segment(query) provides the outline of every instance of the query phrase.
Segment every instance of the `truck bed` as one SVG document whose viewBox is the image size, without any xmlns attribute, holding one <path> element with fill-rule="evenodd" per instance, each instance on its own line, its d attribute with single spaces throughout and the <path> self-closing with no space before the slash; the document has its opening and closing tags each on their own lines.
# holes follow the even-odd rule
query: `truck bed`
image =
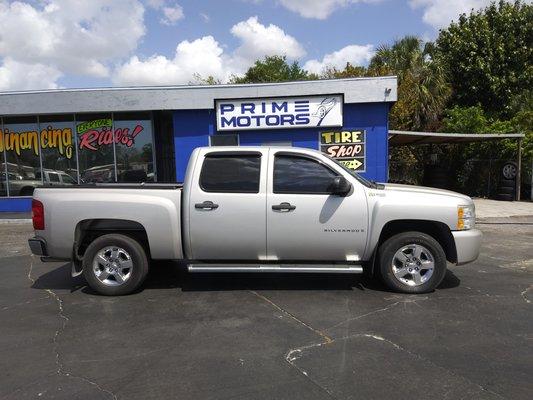
<svg viewBox="0 0 533 400">
<path fill-rule="evenodd" d="M 120 184 L 92 184 L 67 187 L 48 187 L 36 188 L 33 198 L 45 204 L 44 211 L 46 229 L 35 233 L 42 238 L 47 242 L 48 256 L 61 259 L 71 259 L 73 247 L 82 229 L 96 222 L 97 226 L 130 223 L 137 223 L 137 229 L 145 230 L 150 248 L 150 256 L 154 259 L 183 259 L 181 210 L 182 202 L 182 184 Z"/>
</svg>

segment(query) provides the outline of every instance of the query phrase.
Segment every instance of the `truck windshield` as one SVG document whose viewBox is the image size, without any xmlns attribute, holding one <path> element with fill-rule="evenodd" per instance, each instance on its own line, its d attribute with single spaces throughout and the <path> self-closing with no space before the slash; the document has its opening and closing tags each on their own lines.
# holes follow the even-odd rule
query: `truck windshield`
<svg viewBox="0 0 533 400">
<path fill-rule="evenodd" d="M 358 173 L 348 168 L 337 160 L 333 158 L 326 154 L 323 155 L 327 157 L 327 158 L 331 160 L 339 166 L 345 171 L 347 172 L 354 177 L 361 183 L 367 187 L 373 188 L 377 188 L 379 187 L 377 183 L 373 181 L 368 180 L 359 175 Z"/>
</svg>

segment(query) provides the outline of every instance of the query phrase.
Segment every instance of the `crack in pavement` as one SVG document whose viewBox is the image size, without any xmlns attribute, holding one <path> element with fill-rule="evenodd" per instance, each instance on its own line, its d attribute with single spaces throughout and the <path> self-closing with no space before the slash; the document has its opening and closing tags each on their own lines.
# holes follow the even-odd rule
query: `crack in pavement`
<svg viewBox="0 0 533 400">
<path fill-rule="evenodd" d="M 530 301 L 527 297 L 528 290 L 529 292 L 532 288 L 533 290 L 533 285 L 531 285 L 523 291 L 521 293 L 522 298 L 527 302 L 525 303 L 531 303 L 531 299 Z"/>
<path fill-rule="evenodd" d="M 55 292 L 50 289 L 43 289 L 49 294 L 49 298 L 52 298 L 58 307 L 58 315 L 62 322 L 60 326 L 56 331 L 53 338 L 53 344 L 55 355 L 55 363 L 57 368 L 56 373 L 58 375 L 81 380 L 97 388 L 98 390 L 111 396 L 113 400 L 117 400 L 117 396 L 109 390 L 104 388 L 97 383 L 83 376 L 76 375 L 66 371 L 62 362 L 61 361 L 61 357 L 59 349 L 59 344 L 58 340 L 64 331 L 67 324 L 70 319 L 64 314 L 63 301 Z M 33 255 L 27 276 L 33 286 L 35 282 L 31 275 L 33 270 Z"/>
<path fill-rule="evenodd" d="M 417 302 L 430 299 L 427 297 L 417 299 L 406 299 L 394 302 L 385 307 L 371 311 L 370 312 L 353 317 L 349 318 L 327 328 L 325 330 L 330 330 L 340 326 L 348 322 L 354 321 L 371 315 L 387 311 L 392 308 L 400 304 L 404 304 L 412 303 L 418 305 Z"/>
<path fill-rule="evenodd" d="M 390 340 L 376 334 L 370 333 L 357 333 L 337 338 L 332 338 L 322 331 L 311 326 L 300 319 L 296 316 L 275 303 L 266 297 L 261 295 L 254 291 L 249 291 L 253 294 L 269 304 L 303 326 L 320 336 L 323 340 L 319 342 L 291 349 L 286 353 L 285 360 L 288 364 L 296 369 L 312 383 L 328 394 L 329 397 L 336 398 L 331 390 L 323 386 L 317 381 L 311 377 L 307 371 L 294 362 L 303 357 L 304 351 L 332 344 L 339 341 L 344 341 L 359 337 L 363 337 L 384 342 L 394 347 L 396 350 L 404 352 L 421 361 L 426 362 L 434 367 L 445 371 L 452 376 L 469 383 L 475 386 L 481 391 L 491 394 L 499 398 L 504 399 L 504 397 L 497 393 L 492 391 L 473 381 L 448 369 L 437 364 L 432 361 L 397 344 Z M 419 306 L 416 301 L 428 300 L 429 296 L 418 300 L 414 299 L 409 299 L 393 303 L 388 306 L 344 321 L 334 326 L 341 325 L 347 321 L 361 318 L 388 310 L 399 304 L 413 303 Z"/>
<path fill-rule="evenodd" d="M 269 299 L 250 289 L 250 292 L 264 301 L 268 303 L 292 319 L 318 335 L 324 339 L 326 344 L 332 342 L 332 339 L 323 332 L 311 326 L 300 319 L 288 311 L 279 306 Z"/>
<path fill-rule="evenodd" d="M 253 290 L 249 290 L 249 292 L 266 302 L 299 324 L 303 326 L 314 333 L 320 336 L 324 340 L 319 345 L 328 344 L 334 342 L 331 338 L 321 331 L 311 326 L 300 319 L 288 311 L 277 305 L 273 301 L 262 295 Z M 306 371 L 302 369 L 298 366 L 289 361 L 288 354 L 285 358 L 285 360 L 289 365 L 297 370 L 310 382 L 314 385 L 326 393 L 332 400 L 337 398 L 326 388 L 310 377 Z M 312 346 L 317 346 L 315 345 L 309 345 Z"/>
<path fill-rule="evenodd" d="M 430 360 L 399 345 L 390 340 L 378 335 L 370 333 L 356 333 L 353 334 L 333 339 L 329 343 L 322 342 L 313 344 L 290 350 L 286 356 L 286 361 L 303 373 L 310 379 L 311 379 L 306 371 L 294 364 L 294 362 L 302 357 L 305 350 L 320 347 L 326 344 L 331 344 L 340 341 L 348 340 L 359 337 L 363 337 L 385 342 L 393 347 L 397 350 L 402 351 L 421 361 L 432 365 L 437 368 L 445 371 L 452 376 L 458 378 L 475 386 L 480 390 L 491 394 L 501 399 L 505 399 L 503 396 L 475 382 L 446 368 L 439 365 Z M 323 389 L 329 392 L 326 388 Z"/>
</svg>

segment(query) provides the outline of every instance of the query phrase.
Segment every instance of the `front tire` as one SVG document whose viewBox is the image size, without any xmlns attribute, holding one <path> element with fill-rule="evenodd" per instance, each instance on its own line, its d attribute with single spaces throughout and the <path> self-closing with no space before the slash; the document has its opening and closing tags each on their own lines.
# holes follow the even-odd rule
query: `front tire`
<svg viewBox="0 0 533 400">
<path fill-rule="evenodd" d="M 397 292 L 414 294 L 431 292 L 440 284 L 446 274 L 446 255 L 441 245 L 432 237 L 424 233 L 415 231 L 396 234 L 384 242 L 378 250 L 378 256 L 379 270 L 381 278 L 388 288 Z"/>
<path fill-rule="evenodd" d="M 88 247 L 83 258 L 83 274 L 89 286 L 99 294 L 111 296 L 116 296 L 129 294 L 138 289 L 145 279 L 148 272 L 149 266 L 145 250 L 141 244 L 130 237 L 120 234 L 109 234 L 98 237 Z"/>
</svg>

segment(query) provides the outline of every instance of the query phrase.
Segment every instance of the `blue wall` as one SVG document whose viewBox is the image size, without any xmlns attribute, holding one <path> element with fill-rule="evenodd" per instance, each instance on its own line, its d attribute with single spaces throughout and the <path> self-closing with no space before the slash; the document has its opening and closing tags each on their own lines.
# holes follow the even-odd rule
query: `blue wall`
<svg viewBox="0 0 533 400">
<path fill-rule="evenodd" d="M 0 212 L 26 212 L 31 211 L 31 198 L 27 197 L 14 197 L 12 198 L 0 198 Z"/>
<path fill-rule="evenodd" d="M 390 106 L 388 103 L 370 103 L 366 104 L 344 104 L 344 128 L 363 129 L 367 130 L 366 145 L 366 172 L 360 174 L 366 178 L 382 182 L 387 181 L 388 143 L 388 114 Z M 196 147 L 209 146 L 209 135 L 216 134 L 214 110 L 182 110 L 174 112 L 173 117 L 176 175 L 178 183 L 183 181 L 187 165 L 191 153 Z M 319 149 L 319 132 L 327 128 L 309 128 L 303 129 L 252 130 L 239 132 L 240 145 L 260 145 L 266 142 L 292 142 L 293 146 Z M 0 198 L 0 212 L 4 211 L 13 212 L 31 210 L 31 198 Z"/>
<path fill-rule="evenodd" d="M 388 113 L 390 107 L 388 103 L 370 103 L 366 104 L 344 104 L 344 128 L 363 129 L 367 130 L 366 145 L 366 172 L 360 174 L 366 178 L 382 182 L 387 181 L 388 143 Z M 209 135 L 216 134 L 214 110 L 181 110 L 174 112 L 174 138 L 176 162 L 176 175 L 178 183 L 183 181 L 190 153 L 197 147 L 209 145 Z M 307 128 L 305 129 L 284 129 L 239 131 L 239 140 L 241 145 L 260 145 L 266 142 L 292 142 L 292 146 L 319 149 L 319 132 L 330 128 Z"/>
</svg>

